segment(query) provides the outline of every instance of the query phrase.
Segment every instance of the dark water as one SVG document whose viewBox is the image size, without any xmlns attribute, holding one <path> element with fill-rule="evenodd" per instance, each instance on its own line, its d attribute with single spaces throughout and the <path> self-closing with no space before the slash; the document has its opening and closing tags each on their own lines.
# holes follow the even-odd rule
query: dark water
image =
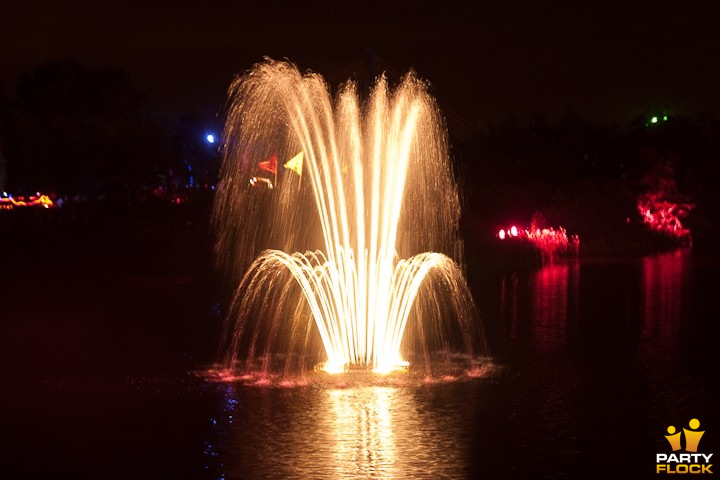
<svg viewBox="0 0 720 480">
<path fill-rule="evenodd" d="M 670 451 L 664 437 L 667 426 L 686 427 L 690 418 L 698 418 L 705 433 L 699 451 L 720 454 L 719 392 L 720 338 L 717 285 L 720 263 L 714 259 L 677 252 L 632 260 L 579 261 L 548 266 L 539 271 L 480 277 L 473 287 L 498 369 L 485 378 L 398 387 L 380 386 L 333 388 L 314 385 L 290 388 L 253 387 L 209 381 L 193 373 L 207 355 L 193 351 L 193 340 L 205 344 L 203 321 L 212 332 L 215 319 L 207 310 L 189 308 L 198 286 L 182 279 L 169 282 L 137 280 L 109 286 L 68 283 L 51 309 L 28 303 L 28 295 L 6 290 L 4 312 L 15 322 L 4 322 L 1 341 L 4 378 L 0 408 L 0 478 L 522 478 L 655 478 L 655 453 Z M 71 287 L 87 292 L 83 301 L 69 301 Z"/>
</svg>

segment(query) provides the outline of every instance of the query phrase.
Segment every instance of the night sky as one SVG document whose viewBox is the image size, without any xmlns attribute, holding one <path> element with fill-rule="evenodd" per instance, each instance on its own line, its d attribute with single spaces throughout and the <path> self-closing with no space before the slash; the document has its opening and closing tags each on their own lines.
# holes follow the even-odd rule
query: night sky
<svg viewBox="0 0 720 480">
<path fill-rule="evenodd" d="M 10 98 L 18 79 L 42 61 L 72 58 L 92 67 L 123 67 L 156 108 L 171 113 L 199 112 L 206 118 L 222 114 L 226 90 L 234 75 L 245 70 L 264 56 L 287 59 L 328 76 L 362 57 L 369 48 L 387 64 L 402 72 L 412 67 L 429 82 L 443 109 L 473 122 L 495 123 L 515 114 L 523 118 L 540 112 L 552 118 L 569 111 L 603 122 L 624 122 L 654 109 L 681 114 L 720 110 L 720 3 L 715 1 L 515 2 L 500 0 L 469 2 L 438 1 L 383 4 L 336 2 L 312 8 L 305 2 L 234 2 L 229 6 L 211 2 L 179 3 L 143 2 L 135 5 L 127 2 L 57 2 L 48 0 L 4 3 L 0 9 L 2 21 L 0 32 L 0 87 Z"/>
</svg>

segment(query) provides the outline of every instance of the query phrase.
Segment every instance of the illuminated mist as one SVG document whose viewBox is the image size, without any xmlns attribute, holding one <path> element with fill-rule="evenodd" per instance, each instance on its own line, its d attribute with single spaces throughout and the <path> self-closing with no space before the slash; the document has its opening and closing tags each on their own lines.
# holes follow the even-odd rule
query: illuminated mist
<svg viewBox="0 0 720 480">
<path fill-rule="evenodd" d="M 302 74 L 291 63 L 266 60 L 233 82 L 223 143 L 224 161 L 214 214 L 219 262 L 239 284 L 230 309 L 223 344 L 226 367 L 234 369 L 242 361 L 246 369 L 303 369 L 321 364 L 330 373 L 359 369 L 384 373 L 407 366 L 409 361 L 429 369 L 433 352 L 457 350 L 473 355 L 483 343 L 472 300 L 458 264 L 463 248 L 458 236 L 459 200 L 448 159 L 448 145 L 441 115 L 425 84 L 410 72 L 392 92 L 383 75 L 364 101 L 352 81 L 345 84 L 333 98 L 323 77 L 312 73 Z M 281 166 L 303 151 L 302 173 Z M 274 155 L 276 170 L 267 167 Z"/>
</svg>

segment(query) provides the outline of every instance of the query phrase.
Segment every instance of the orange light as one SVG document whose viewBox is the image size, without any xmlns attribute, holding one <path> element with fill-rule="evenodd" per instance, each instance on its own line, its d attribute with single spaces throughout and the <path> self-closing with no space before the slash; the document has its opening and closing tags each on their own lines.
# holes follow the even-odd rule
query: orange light
<svg viewBox="0 0 720 480">
<path fill-rule="evenodd" d="M 24 197 L 20 197 L 20 200 L 16 200 L 11 197 L 4 198 L 0 198 L 0 205 L 5 209 L 11 209 L 14 207 L 23 207 L 42 206 L 45 208 L 49 208 L 54 206 L 53 201 L 46 195 L 40 195 L 39 197 L 33 196 L 29 197 L 29 201 L 25 201 Z"/>
</svg>

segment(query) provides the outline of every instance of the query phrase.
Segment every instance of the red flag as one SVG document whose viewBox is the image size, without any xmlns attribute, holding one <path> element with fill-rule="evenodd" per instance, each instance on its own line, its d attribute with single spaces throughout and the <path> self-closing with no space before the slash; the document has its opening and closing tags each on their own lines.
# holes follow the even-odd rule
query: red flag
<svg viewBox="0 0 720 480">
<path fill-rule="evenodd" d="M 277 174 L 277 155 L 273 155 L 265 161 L 258 163 L 258 166 L 260 169 L 268 171 L 274 174 Z"/>
</svg>

